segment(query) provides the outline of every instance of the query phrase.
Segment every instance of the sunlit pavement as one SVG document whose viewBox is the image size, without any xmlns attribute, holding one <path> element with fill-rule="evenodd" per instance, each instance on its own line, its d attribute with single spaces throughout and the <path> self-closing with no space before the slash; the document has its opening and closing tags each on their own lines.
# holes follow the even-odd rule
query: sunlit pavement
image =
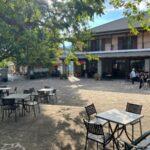
<svg viewBox="0 0 150 150">
<path fill-rule="evenodd" d="M 41 114 L 38 114 L 35 119 L 33 114 L 28 114 L 24 117 L 18 117 L 17 123 L 14 122 L 14 120 L 10 119 L 4 121 L 0 121 L 0 149 L 8 149 L 8 148 L 16 150 L 16 149 L 23 150 L 53 150 L 57 149 L 76 150 L 84 149 L 85 139 L 85 129 L 83 123 L 83 119 L 85 116 L 84 106 L 93 102 L 96 107 L 98 112 L 105 111 L 114 108 L 121 109 L 119 110 L 125 109 L 127 102 L 142 104 L 143 106 L 142 114 L 144 114 L 143 123 L 143 130 L 149 130 L 150 114 L 150 94 L 149 96 L 150 90 L 145 87 L 141 90 L 138 89 L 139 83 L 135 83 L 133 86 L 130 82 L 122 80 L 106 81 L 95 81 L 92 79 L 82 79 L 77 82 L 71 82 L 67 80 L 53 79 L 29 80 L 22 80 L 15 80 L 10 82 L 4 83 L 13 87 L 17 86 L 20 92 L 24 89 L 31 87 L 38 89 L 42 88 L 44 85 L 48 85 L 57 89 L 58 97 L 58 103 L 55 105 L 41 105 Z M 92 143 L 88 143 L 92 149 L 96 148 L 96 145 Z M 136 136 L 140 135 L 139 134 L 138 126 L 137 124 L 136 132 Z"/>
</svg>

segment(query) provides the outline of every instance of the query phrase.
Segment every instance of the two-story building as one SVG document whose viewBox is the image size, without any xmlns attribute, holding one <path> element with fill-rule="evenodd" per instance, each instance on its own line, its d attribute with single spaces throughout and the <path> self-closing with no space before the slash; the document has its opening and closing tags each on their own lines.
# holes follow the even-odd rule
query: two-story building
<svg viewBox="0 0 150 150">
<path fill-rule="evenodd" d="M 130 30 L 128 26 L 128 22 L 126 18 L 122 18 L 111 22 L 91 29 L 92 30 L 92 34 L 94 38 L 89 43 L 89 48 L 82 52 L 78 52 L 77 55 L 79 59 L 79 61 L 81 65 L 77 66 L 75 64 L 74 69 L 74 74 L 78 76 L 85 76 L 86 73 L 88 77 L 92 77 L 95 73 L 99 73 L 101 77 L 110 76 L 114 78 L 126 78 L 128 77 L 131 70 L 133 67 L 138 72 L 144 71 L 146 72 L 150 72 L 150 32 L 146 31 L 144 31 L 138 24 L 135 26 L 138 30 L 140 34 L 136 35 L 131 34 Z M 90 54 L 95 55 L 99 57 L 99 61 L 88 61 L 86 57 L 87 54 Z"/>
</svg>

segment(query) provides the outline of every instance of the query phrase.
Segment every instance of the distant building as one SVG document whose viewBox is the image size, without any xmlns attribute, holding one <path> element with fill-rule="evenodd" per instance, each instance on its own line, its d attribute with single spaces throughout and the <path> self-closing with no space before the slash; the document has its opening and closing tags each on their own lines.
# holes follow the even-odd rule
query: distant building
<svg viewBox="0 0 150 150">
<path fill-rule="evenodd" d="M 92 28 L 92 32 L 94 39 L 88 42 L 89 48 L 85 50 L 82 52 L 78 52 L 77 54 L 81 65 L 79 66 L 75 66 L 74 69 L 74 74 L 81 77 L 86 75 L 89 77 L 93 77 L 94 73 L 99 73 L 101 77 L 105 77 L 110 76 L 114 78 L 128 78 L 129 73 L 133 67 L 135 70 L 139 72 L 141 71 L 150 72 L 150 32 L 145 31 L 137 24 L 135 27 L 138 29 L 139 33 L 137 36 L 132 34 L 131 33 L 129 29 L 127 19 L 125 18 L 121 18 L 123 19 L 116 20 L 106 24 L 98 26 L 99 27 Z M 98 61 L 88 61 L 86 57 L 84 56 L 87 54 L 92 54 L 97 56 L 101 59 L 97 62 Z"/>
</svg>

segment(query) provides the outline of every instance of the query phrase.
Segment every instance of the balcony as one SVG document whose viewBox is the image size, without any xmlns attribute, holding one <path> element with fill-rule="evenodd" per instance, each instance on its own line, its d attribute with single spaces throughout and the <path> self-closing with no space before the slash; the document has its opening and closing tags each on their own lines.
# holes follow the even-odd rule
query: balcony
<svg viewBox="0 0 150 150">
<path fill-rule="evenodd" d="M 134 49 L 120 50 L 104 51 L 96 51 L 80 52 L 75 53 L 77 54 L 79 58 L 85 58 L 85 55 L 90 54 L 92 54 L 100 57 L 101 58 L 116 58 L 125 57 L 123 58 L 128 57 L 150 57 L 150 48 L 146 48 L 148 49 Z"/>
</svg>

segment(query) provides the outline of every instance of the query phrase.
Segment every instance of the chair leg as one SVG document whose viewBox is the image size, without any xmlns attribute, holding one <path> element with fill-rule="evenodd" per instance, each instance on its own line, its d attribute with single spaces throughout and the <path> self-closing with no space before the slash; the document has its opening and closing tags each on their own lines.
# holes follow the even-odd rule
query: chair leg
<svg viewBox="0 0 150 150">
<path fill-rule="evenodd" d="M 113 143 L 113 150 L 115 150 L 115 146 L 114 141 L 112 141 Z"/>
<path fill-rule="evenodd" d="M 35 106 L 32 106 L 33 111 L 34 113 L 35 118 L 36 117 Z"/>
<path fill-rule="evenodd" d="M 37 106 L 38 105 L 39 114 L 41 112 L 40 108 L 40 104 L 38 102 Z"/>
<path fill-rule="evenodd" d="M 57 102 L 57 95 L 55 95 L 56 99 L 56 104 Z"/>
<path fill-rule="evenodd" d="M 2 110 L 2 122 L 4 119 L 4 110 Z"/>
<path fill-rule="evenodd" d="M 15 109 L 15 123 L 17 120 L 17 111 Z"/>
<path fill-rule="evenodd" d="M 23 105 L 22 106 L 22 116 L 25 116 L 25 113 Z"/>
<path fill-rule="evenodd" d="M 134 139 L 134 125 L 132 125 L 132 142 Z"/>
<path fill-rule="evenodd" d="M 85 150 L 87 149 L 87 137 L 86 139 L 85 146 Z"/>
<path fill-rule="evenodd" d="M 30 111 L 30 106 L 28 107 L 29 109 L 29 114 L 31 110 Z"/>
<path fill-rule="evenodd" d="M 98 150 L 98 141 L 97 143 L 97 150 Z"/>
<path fill-rule="evenodd" d="M 140 119 L 139 123 L 140 127 L 140 132 L 142 136 L 142 124 Z"/>
<path fill-rule="evenodd" d="M 103 144 L 103 150 L 105 150 L 105 144 Z"/>
</svg>

